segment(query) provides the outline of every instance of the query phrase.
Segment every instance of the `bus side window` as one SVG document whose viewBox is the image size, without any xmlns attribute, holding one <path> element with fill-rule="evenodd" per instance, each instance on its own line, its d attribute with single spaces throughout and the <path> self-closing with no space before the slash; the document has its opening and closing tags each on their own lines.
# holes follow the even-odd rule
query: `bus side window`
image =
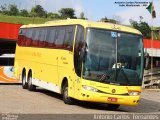
<svg viewBox="0 0 160 120">
<path fill-rule="evenodd" d="M 57 27 L 56 30 L 56 37 L 55 42 L 56 48 L 63 48 L 63 46 L 65 35 L 65 26 L 61 26 L 63 27 Z"/>
<path fill-rule="evenodd" d="M 84 45 L 84 28 L 83 27 L 78 25 L 77 28 L 76 34 L 76 38 L 74 48 L 74 61 L 75 71 L 78 76 L 81 76 L 81 71 L 82 61 L 81 61 L 79 53 Z"/>
<path fill-rule="evenodd" d="M 47 28 L 40 28 L 40 33 L 38 46 L 40 47 L 44 47 L 48 45 L 46 45 L 47 33 Z"/>
<path fill-rule="evenodd" d="M 26 33 L 26 29 L 20 29 L 18 37 L 18 45 L 20 46 L 24 46 L 25 45 Z"/>
<path fill-rule="evenodd" d="M 47 40 L 48 46 L 46 47 L 55 47 L 55 40 L 56 32 L 56 28 L 54 27 L 49 27 L 48 29 Z"/>
<path fill-rule="evenodd" d="M 32 44 L 32 46 L 36 46 L 34 47 L 38 46 L 38 44 L 40 33 L 39 29 L 41 28 L 35 28 L 34 31 L 34 36 L 32 36 L 32 41 L 33 39 Z"/>
<path fill-rule="evenodd" d="M 21 46 L 24 38 L 24 32 L 23 34 L 24 30 L 22 29 L 19 30 L 18 38 L 18 42 L 17 42 L 19 46 Z"/>
<path fill-rule="evenodd" d="M 26 35 L 25 46 L 30 46 L 32 41 L 32 35 L 33 29 L 31 28 L 26 29 L 27 31 L 26 30 Z"/>
<path fill-rule="evenodd" d="M 63 44 L 64 44 L 64 49 L 66 49 L 72 51 L 73 47 L 73 42 L 74 36 L 75 26 L 66 26 L 66 31 L 65 40 Z"/>
</svg>

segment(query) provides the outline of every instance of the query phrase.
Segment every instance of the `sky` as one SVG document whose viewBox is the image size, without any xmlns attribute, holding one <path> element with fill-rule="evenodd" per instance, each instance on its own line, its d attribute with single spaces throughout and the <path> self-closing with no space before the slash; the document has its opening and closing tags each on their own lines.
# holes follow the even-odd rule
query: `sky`
<svg viewBox="0 0 160 120">
<path fill-rule="evenodd" d="M 90 20 L 97 21 L 104 17 L 111 18 L 116 18 L 120 19 L 121 23 L 124 24 L 129 25 L 129 19 L 134 19 L 132 20 L 140 21 L 140 16 L 144 17 L 143 18 L 142 21 L 144 21 L 154 26 L 160 26 L 160 0 L 0 0 L 0 5 L 9 4 L 15 4 L 17 5 L 19 9 L 26 9 L 30 10 L 36 4 L 40 4 L 43 8 L 49 12 L 57 12 L 62 8 L 66 8 L 70 7 L 75 9 L 76 13 L 76 16 L 79 17 L 81 12 L 84 12 L 85 16 L 86 17 Z M 143 6 L 143 4 L 139 4 L 142 5 L 138 7 L 120 6 L 114 2 L 149 2 L 153 1 L 155 12 L 156 10 L 156 18 L 154 19 L 152 19 L 151 14 L 147 11 L 146 7 L 150 4 L 146 4 L 147 6 Z"/>
</svg>

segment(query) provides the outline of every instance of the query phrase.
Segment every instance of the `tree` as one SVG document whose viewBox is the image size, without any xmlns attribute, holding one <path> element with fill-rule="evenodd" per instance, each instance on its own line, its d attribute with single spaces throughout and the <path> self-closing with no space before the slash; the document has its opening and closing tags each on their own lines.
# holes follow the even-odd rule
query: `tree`
<svg viewBox="0 0 160 120">
<path fill-rule="evenodd" d="M 8 12 L 7 5 L 5 4 L 0 6 L 1 12 L 2 14 L 7 15 L 8 15 L 9 11 Z"/>
<path fill-rule="evenodd" d="M 60 16 L 63 18 L 76 18 L 75 15 L 75 10 L 71 8 L 61 8 L 63 9 L 59 10 Z"/>
<path fill-rule="evenodd" d="M 40 5 L 36 5 L 36 6 L 32 8 L 30 13 L 31 17 L 46 17 L 46 13 L 42 6 Z"/>
<path fill-rule="evenodd" d="M 121 24 L 123 20 L 122 19 L 120 16 L 116 15 L 114 15 L 113 18 L 113 20 L 115 20 L 117 24 Z"/>
<path fill-rule="evenodd" d="M 50 12 L 47 14 L 47 17 L 52 19 L 56 18 L 60 18 L 59 14 Z"/>
<path fill-rule="evenodd" d="M 151 29 L 149 25 L 148 24 L 148 23 L 140 21 L 142 22 L 138 23 L 138 22 L 131 19 L 130 18 L 130 23 L 134 28 L 138 30 L 143 34 L 144 38 L 150 39 L 151 37 Z"/>
<path fill-rule="evenodd" d="M 113 19 L 108 19 L 106 16 L 99 21 L 104 22 L 108 22 L 116 24 L 117 22 L 117 21 Z"/>
<path fill-rule="evenodd" d="M 80 19 L 88 20 L 86 19 L 88 18 L 85 18 L 84 12 L 81 12 L 80 15 Z"/>
<path fill-rule="evenodd" d="M 81 12 L 80 15 L 80 19 L 85 19 L 84 14 L 84 12 Z"/>
<path fill-rule="evenodd" d="M 17 5 L 11 4 L 10 3 L 9 8 L 8 14 L 12 16 L 17 16 L 19 13 L 19 8 L 18 10 Z"/>
<path fill-rule="evenodd" d="M 24 10 L 21 10 L 19 14 L 21 15 L 19 16 L 28 17 L 29 15 L 29 14 L 27 10 L 26 9 L 22 9 Z"/>
</svg>

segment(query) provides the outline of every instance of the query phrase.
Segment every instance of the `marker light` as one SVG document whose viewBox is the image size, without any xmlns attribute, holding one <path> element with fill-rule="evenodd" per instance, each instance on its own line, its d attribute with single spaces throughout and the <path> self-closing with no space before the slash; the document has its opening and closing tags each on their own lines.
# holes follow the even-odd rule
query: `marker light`
<svg viewBox="0 0 160 120">
<path fill-rule="evenodd" d="M 136 96 L 140 95 L 140 92 L 138 91 L 128 91 L 128 94 L 131 96 Z"/>
</svg>

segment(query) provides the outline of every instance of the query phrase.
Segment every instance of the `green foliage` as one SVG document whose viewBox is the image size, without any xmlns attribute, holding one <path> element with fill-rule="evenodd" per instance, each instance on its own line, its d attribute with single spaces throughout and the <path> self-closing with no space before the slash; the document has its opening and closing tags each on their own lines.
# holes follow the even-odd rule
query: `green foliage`
<svg viewBox="0 0 160 120">
<path fill-rule="evenodd" d="M 75 15 L 75 10 L 72 8 L 63 8 L 59 10 L 60 16 L 63 18 L 76 18 Z"/>
<path fill-rule="evenodd" d="M 28 17 L 29 15 L 28 11 L 24 9 L 20 11 L 19 15 L 24 17 Z"/>
<path fill-rule="evenodd" d="M 99 21 L 103 22 L 107 22 L 114 23 L 114 24 L 119 23 L 117 21 L 113 19 L 109 19 L 106 17 L 103 18 Z"/>
<path fill-rule="evenodd" d="M 17 23 L 15 24 L 38 24 L 45 23 L 45 22 L 53 20 L 54 19 L 52 19 L 46 18 L 48 19 L 44 18 L 37 18 L 39 17 L 34 18 L 28 17 L 16 16 L 12 16 L 4 15 L 0 14 L 0 22 Z"/>
<path fill-rule="evenodd" d="M 155 27 L 151 29 L 153 29 L 153 39 L 156 40 L 160 40 L 160 28 L 159 27 Z"/>
<path fill-rule="evenodd" d="M 42 6 L 41 5 L 37 5 L 31 9 L 31 11 L 30 15 L 33 17 L 46 17 L 46 13 Z"/>
<path fill-rule="evenodd" d="M 0 8 L 0 13 L 4 15 L 15 16 L 31 17 L 38 18 L 36 17 L 40 18 L 44 18 L 57 19 L 75 18 L 78 18 L 75 15 L 75 10 L 71 8 L 63 8 L 59 10 L 59 14 L 57 13 L 53 13 L 51 12 L 47 13 L 41 5 L 36 5 L 34 8 L 33 6 L 30 12 L 25 9 L 19 10 L 17 7 L 17 5 L 13 4 L 8 5 L 8 7 L 5 3 L 4 5 L 1 5 Z M 83 12 L 82 19 L 85 19 L 87 18 L 84 18 L 84 14 Z"/>
<path fill-rule="evenodd" d="M 85 19 L 84 14 L 84 12 L 80 13 L 80 19 Z"/>
<path fill-rule="evenodd" d="M 2 14 L 7 15 L 8 15 L 8 11 L 9 12 L 7 8 L 7 5 L 5 4 L 3 5 L 1 5 L 0 8 L 2 10 L 0 10 Z"/>
<path fill-rule="evenodd" d="M 50 12 L 47 14 L 47 18 L 51 18 L 52 19 L 56 18 L 60 18 L 59 14 Z"/>
<path fill-rule="evenodd" d="M 134 28 L 138 30 L 142 33 L 144 38 L 152 39 L 151 38 L 151 29 L 149 25 L 147 24 L 149 23 L 143 22 L 141 21 L 140 23 L 136 22 L 138 21 L 130 20 L 130 22 L 133 27 Z"/>
<path fill-rule="evenodd" d="M 88 20 L 87 19 L 89 18 L 85 18 L 84 12 L 81 12 L 80 15 L 80 19 Z"/>
<path fill-rule="evenodd" d="M 8 14 L 12 16 L 17 16 L 19 13 L 19 8 L 18 10 L 17 5 L 12 4 L 14 5 L 9 5 L 9 9 Z"/>
</svg>

